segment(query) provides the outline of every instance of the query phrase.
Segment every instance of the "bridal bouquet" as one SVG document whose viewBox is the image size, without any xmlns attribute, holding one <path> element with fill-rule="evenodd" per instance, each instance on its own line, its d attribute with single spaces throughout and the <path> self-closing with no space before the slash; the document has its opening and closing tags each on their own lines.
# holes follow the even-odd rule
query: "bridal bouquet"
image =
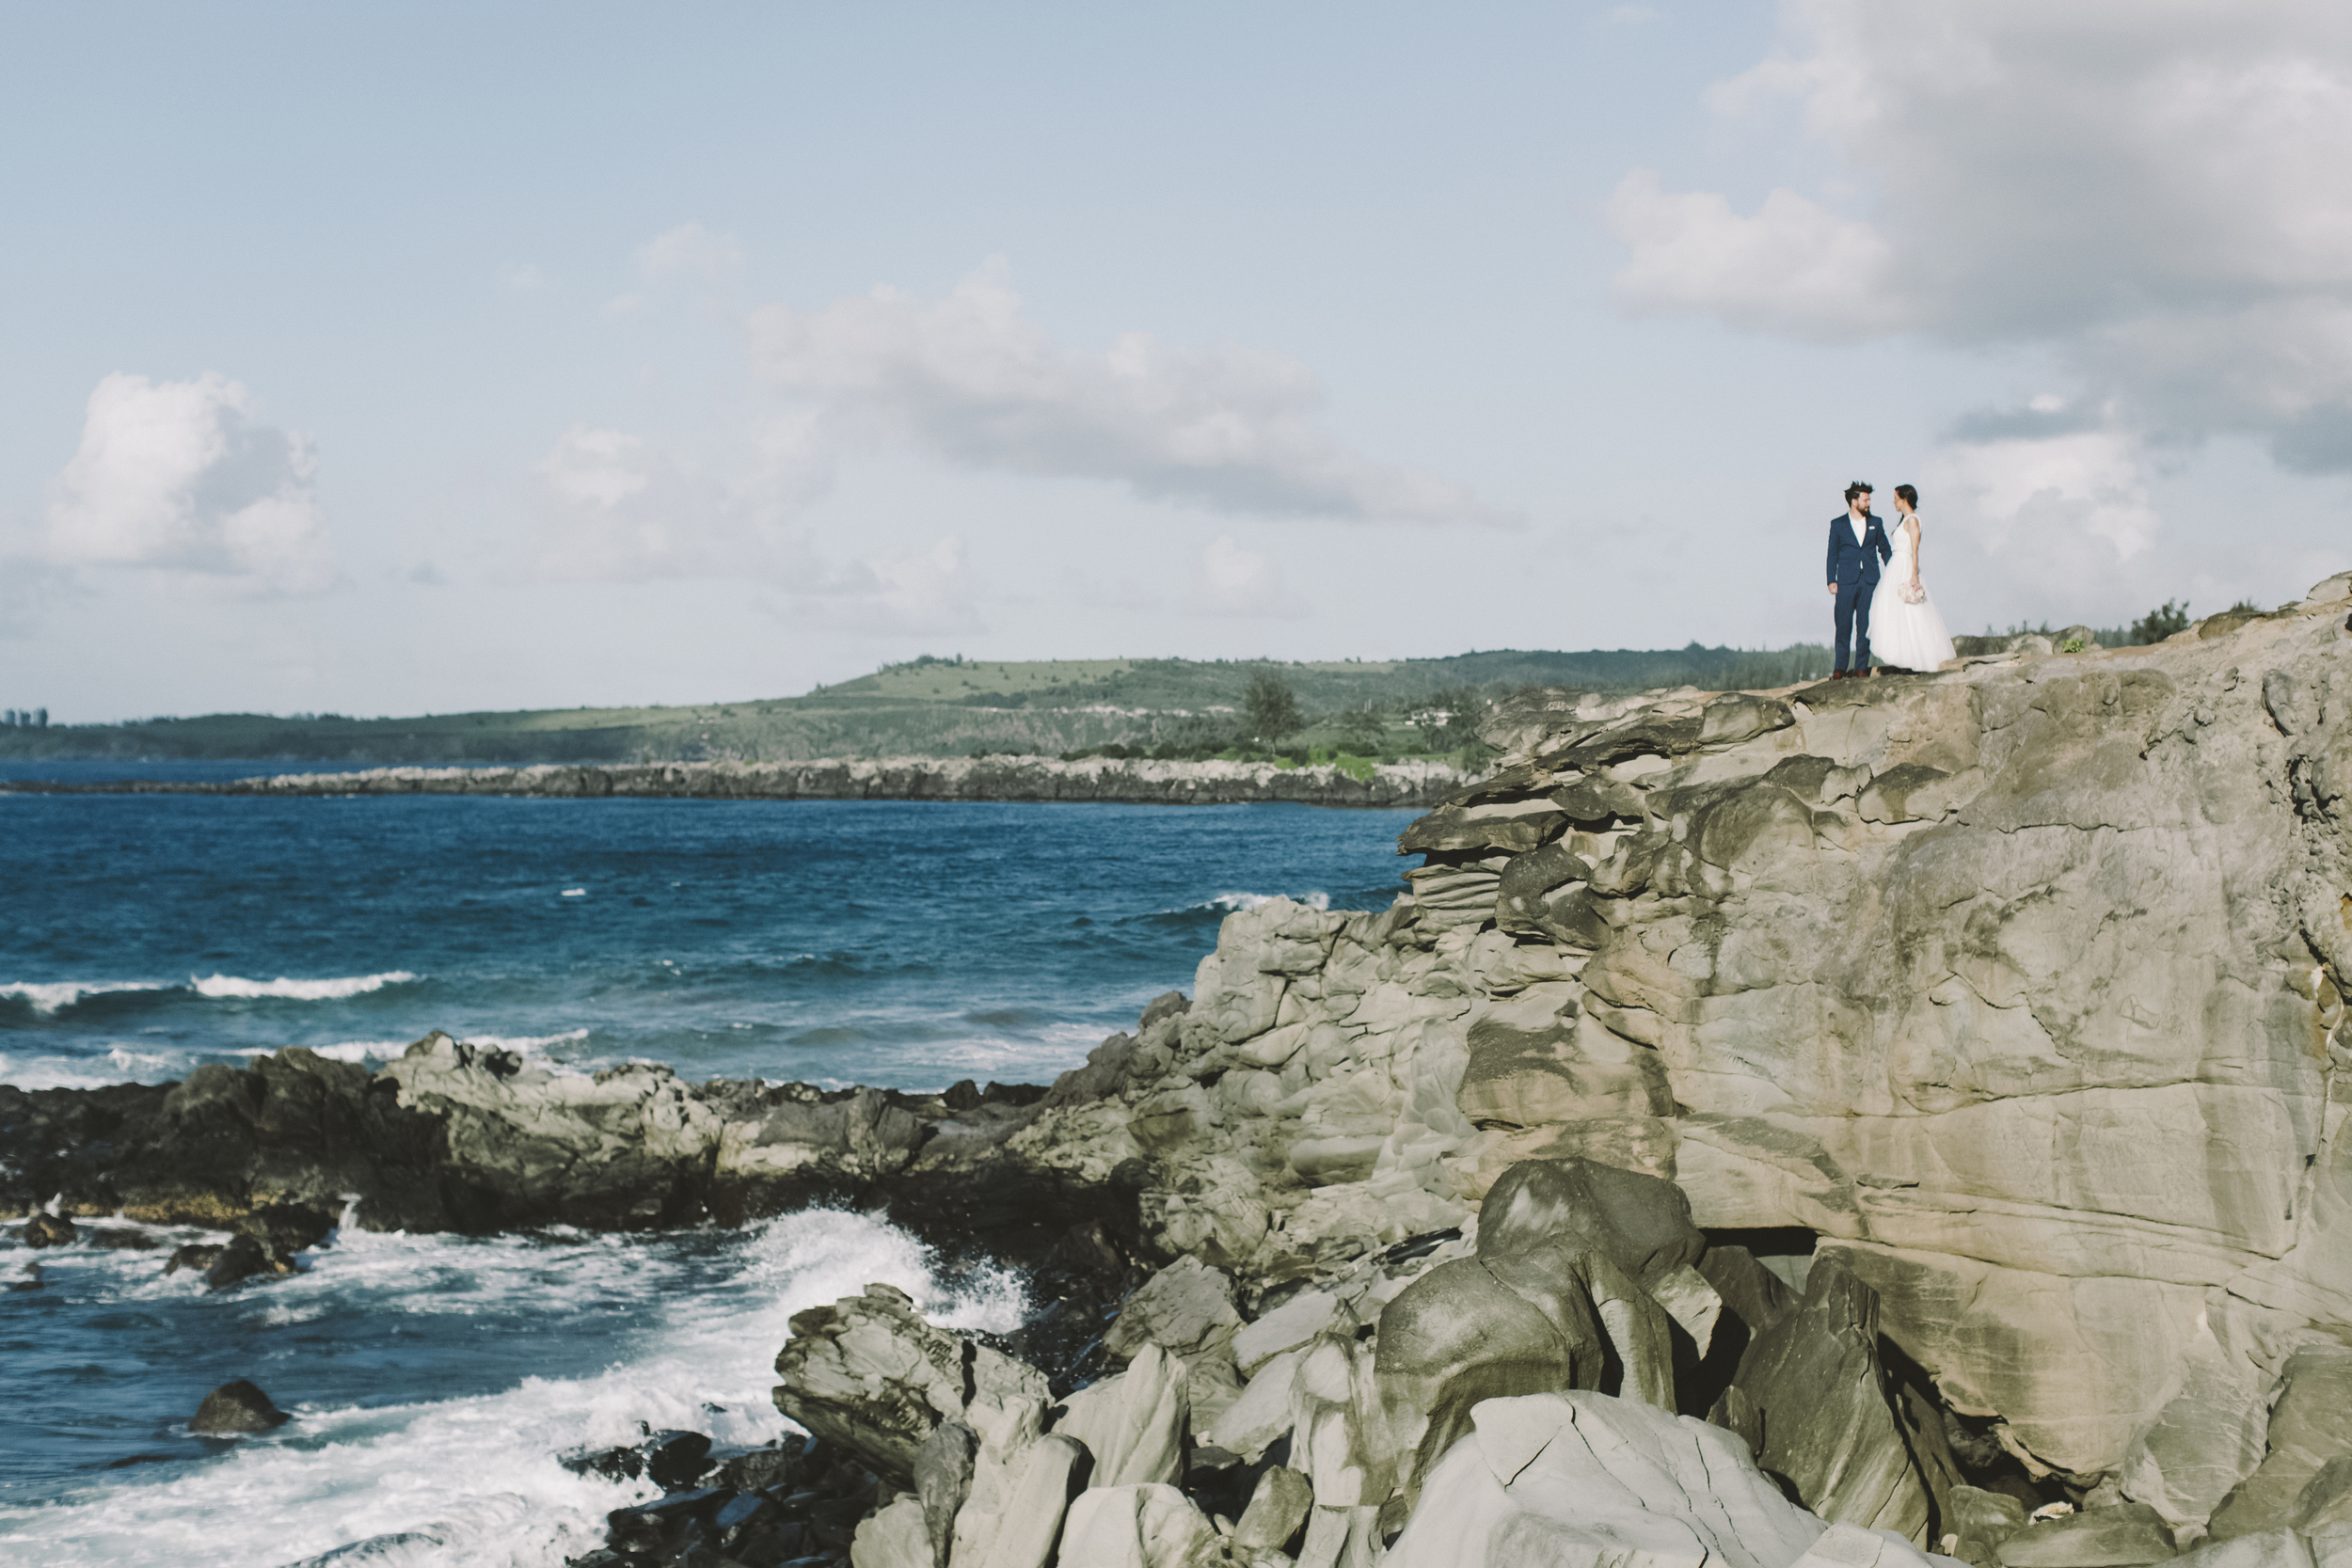
<svg viewBox="0 0 2352 1568">
<path fill-rule="evenodd" d="M 1925 602 L 1926 594 L 1923 586 L 1908 582 L 1898 584 L 1898 595 L 1901 602 L 1907 605 L 1918 605 Z"/>
</svg>

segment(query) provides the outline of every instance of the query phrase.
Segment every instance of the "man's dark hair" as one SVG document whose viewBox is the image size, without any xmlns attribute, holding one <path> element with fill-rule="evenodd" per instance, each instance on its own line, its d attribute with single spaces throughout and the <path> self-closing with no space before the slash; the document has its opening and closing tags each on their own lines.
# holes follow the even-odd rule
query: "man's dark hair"
<svg viewBox="0 0 2352 1568">
<path fill-rule="evenodd" d="M 1845 491 L 1845 499 L 1850 506 L 1859 497 L 1872 495 L 1872 487 L 1866 482 L 1857 481 L 1850 484 Z"/>
<path fill-rule="evenodd" d="M 1895 487 L 1895 494 L 1904 500 L 1907 506 L 1915 509 L 1918 503 L 1917 492 L 1912 484 L 1904 483 Z"/>
</svg>

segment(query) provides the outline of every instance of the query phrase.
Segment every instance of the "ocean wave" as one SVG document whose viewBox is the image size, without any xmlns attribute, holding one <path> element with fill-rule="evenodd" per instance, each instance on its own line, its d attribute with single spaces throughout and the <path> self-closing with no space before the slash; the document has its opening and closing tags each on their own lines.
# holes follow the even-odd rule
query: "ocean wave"
<svg viewBox="0 0 2352 1568">
<path fill-rule="evenodd" d="M 207 977 L 191 977 L 190 989 L 207 998 L 320 1000 L 339 1000 L 417 980 L 420 975 L 404 970 L 362 975 L 312 979 L 294 979 L 281 976 L 272 980 L 262 981 L 216 974 Z"/>
<path fill-rule="evenodd" d="M 15 1056 L 0 1053 L 0 1082 L 26 1091 L 44 1089 L 94 1089 L 130 1082 L 163 1082 L 184 1077 L 195 1060 L 186 1053 L 163 1053 L 137 1052 L 116 1046 L 101 1056 Z"/>
<path fill-rule="evenodd" d="M 74 1005 L 87 996 L 121 992 L 149 991 L 174 989 L 167 982 L 124 980 L 120 981 L 91 981 L 27 982 L 0 984 L 0 996 L 24 999 L 37 1015 L 49 1016 Z"/>
<path fill-rule="evenodd" d="M 1287 896 L 1295 903 L 1315 911 L 1326 911 L 1330 908 L 1330 895 L 1326 892 L 1318 891 L 1291 895 L 1268 895 L 1239 891 L 1222 893 L 1204 902 L 1191 907 L 1194 911 L 1213 911 L 1229 913 L 1255 910 L 1274 901 L 1277 897 Z"/>
<path fill-rule="evenodd" d="M 479 1046 L 498 1048 L 527 1054 L 544 1050 L 548 1047 L 586 1039 L 592 1032 L 584 1026 L 563 1032 L 542 1036 L 466 1035 L 466 1042 Z"/>
<path fill-rule="evenodd" d="M 468 1315 L 558 1289 L 583 1296 L 661 1305 L 639 1355 L 585 1375 L 561 1375 L 562 1347 L 549 1346 L 548 1370 L 499 1393 L 364 1407 L 305 1403 L 289 1362 L 268 1385 L 298 1419 L 275 1433 L 243 1439 L 232 1451 L 193 1464 L 150 1466 L 34 1506 L 0 1506 L 0 1556 L 61 1565 L 167 1562 L 197 1567 L 290 1561 L 378 1536 L 415 1532 L 438 1537 L 422 1560 L 458 1564 L 553 1564 L 603 1544 L 607 1511 L 659 1495 L 650 1481 L 622 1482 L 563 1469 L 559 1452 L 637 1441 L 645 1426 L 701 1430 L 723 1444 L 761 1445 L 793 1429 L 771 1405 L 772 1361 L 794 1313 L 887 1282 L 909 1291 L 917 1311 L 949 1328 L 1007 1333 L 1025 1320 L 1033 1302 L 1016 1275 L 989 1268 L 953 1275 L 916 1240 L 869 1216 L 819 1209 L 779 1217 L 744 1235 L 726 1278 L 679 1290 L 696 1275 L 689 1248 L 622 1237 L 464 1238 L 343 1231 L 307 1271 L 273 1284 L 263 1307 L 279 1323 L 305 1323 L 313 1305 Z M 118 1275 L 126 1294 L 155 1299 L 190 1289 L 182 1277 L 160 1278 L 153 1254 L 58 1253 L 58 1267 Z"/>
</svg>

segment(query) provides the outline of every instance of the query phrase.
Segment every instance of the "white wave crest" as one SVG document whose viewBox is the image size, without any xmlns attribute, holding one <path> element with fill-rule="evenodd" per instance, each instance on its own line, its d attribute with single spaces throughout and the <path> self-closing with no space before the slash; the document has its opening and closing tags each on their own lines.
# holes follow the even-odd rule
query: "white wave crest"
<svg viewBox="0 0 2352 1568">
<path fill-rule="evenodd" d="M 166 983 L 150 981 L 63 981 L 0 984 L 0 997 L 20 997 L 29 1002 L 37 1015 L 48 1016 L 73 1005 L 86 996 L 116 992 L 147 991 L 170 989 Z"/>
<path fill-rule="evenodd" d="M 705 1431 L 722 1444 L 764 1444 L 792 1429 L 771 1405 L 772 1363 L 795 1312 L 886 1282 L 906 1290 L 927 1318 L 953 1329 L 1006 1331 L 1020 1325 L 1030 1302 L 1015 1276 L 990 1271 L 950 1282 L 914 1238 L 866 1215 L 815 1210 L 777 1218 L 742 1238 L 739 1268 L 724 1282 L 681 1291 L 675 1259 L 641 1237 L 575 1237 L 562 1260 L 563 1289 L 667 1302 L 640 1355 L 582 1375 L 561 1375 L 562 1348 L 549 1346 L 548 1375 L 527 1375 L 501 1393 L 372 1408 L 291 1404 L 296 1421 L 208 1460 L 97 1481 L 38 1505 L 0 1504 L 0 1559 L 59 1566 L 155 1564 L 207 1568 L 289 1562 L 373 1537 L 405 1533 L 437 1537 L 416 1560 L 469 1568 L 550 1568 L 603 1544 L 607 1511 L 657 1495 L 651 1482 L 618 1482 L 563 1469 L 559 1452 L 637 1441 L 644 1424 Z M 548 1291 L 550 1260 L 543 1241 L 367 1233 L 346 1228 L 307 1271 L 272 1285 L 269 1307 L 286 1323 L 300 1322 L 316 1306 L 470 1315 Z M 156 1270 L 152 1255 L 74 1250 L 59 1267 L 112 1275 L 130 1299 L 188 1289 Z"/>
<path fill-rule="evenodd" d="M 104 1087 L 128 1082 L 161 1083 L 184 1077 L 196 1060 L 189 1053 L 132 1051 L 116 1045 L 102 1057 L 59 1055 L 18 1056 L 0 1054 L 0 1081 L 24 1090 L 60 1088 L 87 1089 Z"/>
<path fill-rule="evenodd" d="M 516 1037 L 470 1034 L 464 1037 L 469 1044 L 499 1048 L 527 1054 L 551 1046 L 586 1039 L 591 1030 L 581 1027 L 551 1035 Z"/>
<path fill-rule="evenodd" d="M 199 994 L 210 998 L 268 998 L 304 1000 L 338 1000 L 416 980 L 420 976 L 410 972 L 395 971 L 364 975 L 312 979 L 278 978 L 262 981 L 216 974 L 208 977 L 192 977 L 190 985 Z"/>
<path fill-rule="evenodd" d="M 1237 891 L 1223 893 L 1193 908 L 1238 912 L 1258 909 L 1282 896 L 1289 896 L 1292 902 L 1315 911 L 1329 911 L 1330 895 L 1326 892 L 1319 891 L 1292 895 L 1269 895 Z"/>
</svg>

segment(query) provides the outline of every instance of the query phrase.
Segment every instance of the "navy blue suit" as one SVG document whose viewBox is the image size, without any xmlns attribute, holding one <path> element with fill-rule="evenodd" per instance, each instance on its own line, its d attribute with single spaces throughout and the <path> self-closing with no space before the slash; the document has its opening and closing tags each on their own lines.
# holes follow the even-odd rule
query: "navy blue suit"
<svg viewBox="0 0 2352 1568">
<path fill-rule="evenodd" d="M 1868 622 L 1872 598 L 1880 580 L 1882 562 L 1892 558 L 1892 546 L 1878 517 L 1869 514 L 1861 542 L 1856 544 L 1850 527 L 1850 514 L 1842 513 L 1830 523 L 1826 580 L 1837 589 L 1835 606 L 1836 639 L 1834 667 L 1837 671 L 1867 671 L 1869 667 Z M 1854 659 L 1849 664 L 1850 644 Z"/>
</svg>

